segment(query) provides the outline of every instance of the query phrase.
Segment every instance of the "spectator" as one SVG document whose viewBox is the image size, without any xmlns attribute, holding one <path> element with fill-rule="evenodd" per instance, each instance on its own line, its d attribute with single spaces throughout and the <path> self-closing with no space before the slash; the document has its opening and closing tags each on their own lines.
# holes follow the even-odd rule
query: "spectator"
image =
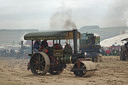
<svg viewBox="0 0 128 85">
<path fill-rule="evenodd" d="M 41 47 L 45 47 L 44 48 L 48 47 L 48 44 L 46 39 L 41 42 Z"/>
<path fill-rule="evenodd" d="M 16 53 L 15 54 L 15 50 L 11 49 L 10 51 L 11 57 L 15 57 Z"/>
<path fill-rule="evenodd" d="M 40 48 L 40 44 L 39 40 L 36 40 L 34 44 L 34 51 L 37 52 L 38 52 L 39 48 Z"/>
<path fill-rule="evenodd" d="M 106 51 L 106 55 L 109 56 L 111 51 L 109 49 L 107 50 Z"/>
</svg>

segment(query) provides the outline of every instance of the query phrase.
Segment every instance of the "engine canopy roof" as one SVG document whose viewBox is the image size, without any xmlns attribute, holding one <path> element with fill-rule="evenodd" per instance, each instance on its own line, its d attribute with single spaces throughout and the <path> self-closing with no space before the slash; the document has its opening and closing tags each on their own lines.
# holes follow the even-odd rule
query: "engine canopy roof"
<svg viewBox="0 0 128 85">
<path fill-rule="evenodd" d="M 29 33 L 24 36 L 24 39 L 27 40 L 45 40 L 43 39 L 51 40 L 64 39 L 73 39 L 73 30 L 64 30 L 62 31 L 51 31 L 37 32 Z M 81 33 L 77 31 L 77 38 L 80 38 L 81 37 Z"/>
</svg>

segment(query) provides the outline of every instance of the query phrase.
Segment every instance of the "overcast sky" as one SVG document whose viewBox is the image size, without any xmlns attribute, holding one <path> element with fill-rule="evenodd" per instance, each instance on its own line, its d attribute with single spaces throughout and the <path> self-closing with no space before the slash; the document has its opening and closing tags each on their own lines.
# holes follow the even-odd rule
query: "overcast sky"
<svg viewBox="0 0 128 85">
<path fill-rule="evenodd" d="M 101 27 L 120 26 L 122 26 L 128 24 L 126 18 L 128 18 L 127 14 L 128 14 L 127 8 L 128 4 L 127 3 L 128 1 L 126 0 L 0 0 L 0 29 L 51 29 L 51 19 L 55 19 L 57 18 L 53 16 L 58 13 L 62 14 L 66 12 L 66 15 L 68 11 L 68 15 L 70 15 L 70 19 L 76 24 L 77 28 L 79 28 L 83 26 L 92 25 L 98 25 Z M 52 24 L 60 24 L 55 22 Z M 66 11 L 65 12 L 61 12 L 64 11 Z M 53 23 L 54 20 L 52 20 Z"/>
</svg>

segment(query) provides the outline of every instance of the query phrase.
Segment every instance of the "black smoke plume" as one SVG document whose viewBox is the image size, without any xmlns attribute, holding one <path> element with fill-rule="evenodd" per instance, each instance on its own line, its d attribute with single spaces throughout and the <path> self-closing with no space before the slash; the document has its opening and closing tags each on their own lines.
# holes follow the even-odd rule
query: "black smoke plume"
<svg viewBox="0 0 128 85">
<path fill-rule="evenodd" d="M 71 9 L 67 9 L 64 4 L 63 6 L 59 8 L 55 14 L 53 14 L 53 15 L 50 19 L 50 25 L 51 29 L 76 29 L 76 26 L 72 19 L 72 15 L 70 14 L 72 14 L 72 10 Z"/>
</svg>

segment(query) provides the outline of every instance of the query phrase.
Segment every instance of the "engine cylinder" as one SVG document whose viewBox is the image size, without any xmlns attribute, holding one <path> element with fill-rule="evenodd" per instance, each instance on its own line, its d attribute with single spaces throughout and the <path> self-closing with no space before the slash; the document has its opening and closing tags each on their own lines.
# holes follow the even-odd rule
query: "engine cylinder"
<svg viewBox="0 0 128 85">
<path fill-rule="evenodd" d="M 72 59 L 71 61 L 72 57 L 71 55 L 65 55 L 65 56 L 61 58 L 61 61 L 66 64 L 68 64 L 72 63 Z"/>
</svg>

